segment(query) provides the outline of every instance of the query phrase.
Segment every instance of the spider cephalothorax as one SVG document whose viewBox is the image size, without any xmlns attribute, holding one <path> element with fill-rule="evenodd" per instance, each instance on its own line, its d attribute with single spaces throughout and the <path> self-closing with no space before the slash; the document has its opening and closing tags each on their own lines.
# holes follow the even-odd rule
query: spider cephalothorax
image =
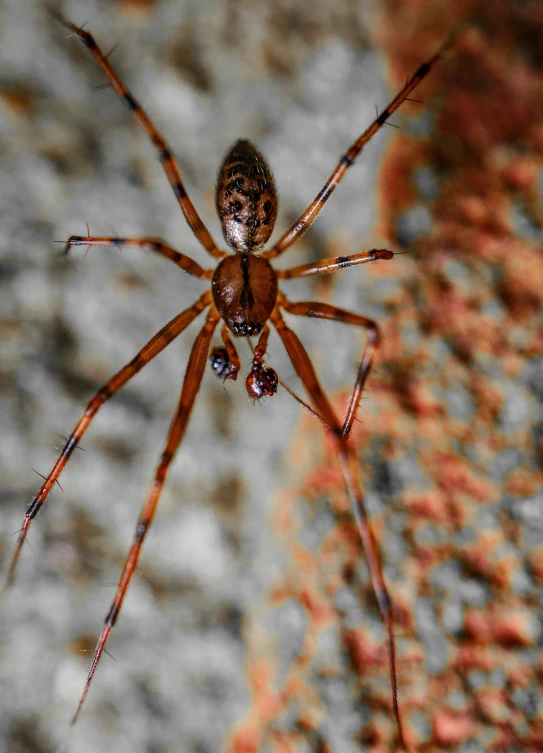
<svg viewBox="0 0 543 753">
<path fill-rule="evenodd" d="M 276 274 L 270 263 L 264 258 L 244 252 L 225 257 L 218 265 L 212 278 L 212 292 L 215 305 L 230 330 L 237 336 L 250 336 L 259 334 L 272 313 L 276 302 L 278 287 Z"/>
</svg>

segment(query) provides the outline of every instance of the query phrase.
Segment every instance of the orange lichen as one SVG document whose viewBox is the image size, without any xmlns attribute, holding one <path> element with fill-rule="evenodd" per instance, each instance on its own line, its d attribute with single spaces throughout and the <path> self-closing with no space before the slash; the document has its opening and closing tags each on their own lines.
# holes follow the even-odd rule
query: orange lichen
<svg viewBox="0 0 543 753">
<path fill-rule="evenodd" d="M 492 604 L 482 611 L 468 610 L 465 615 L 464 622 L 465 629 L 477 642 L 482 643 L 494 642 L 508 647 L 517 646 L 528 646 L 533 644 L 535 639 L 532 622 L 529 613 L 519 605 L 515 605 L 515 608 Z"/>
<path fill-rule="evenodd" d="M 503 689 L 489 687 L 485 687 L 477 692 L 476 699 L 479 708 L 488 721 L 494 724 L 504 723 L 509 719 L 511 714 L 506 693 Z"/>
<path fill-rule="evenodd" d="M 362 630 L 349 630 L 344 633 L 343 640 L 349 654 L 352 662 L 357 672 L 361 677 L 367 673 L 371 673 L 376 667 L 384 667 L 388 662 L 388 658 L 385 646 L 381 643 L 377 643 L 369 638 Z"/>
<path fill-rule="evenodd" d="M 434 467 L 434 476 L 437 482 L 444 492 L 452 497 L 465 494 L 481 502 L 486 503 L 494 501 L 496 494 L 495 488 L 488 479 L 476 476 L 469 462 L 461 457 L 437 451 L 428 457 L 427 463 Z"/>
<path fill-rule="evenodd" d="M 434 721 L 434 732 L 437 742 L 447 746 L 456 745 L 468 739 L 476 733 L 476 726 L 470 716 L 446 709 L 442 709 L 435 714 Z"/>
<path fill-rule="evenodd" d="M 418 495 L 404 500 L 404 505 L 406 509 L 410 511 L 411 520 L 415 522 L 419 517 L 425 520 L 432 520 L 440 523 L 444 523 L 448 520 L 450 515 L 446 496 L 440 489 L 434 489 L 422 495 Z"/>
<path fill-rule="evenodd" d="M 299 593 L 299 601 L 308 611 L 314 627 L 318 628 L 326 626 L 328 624 L 334 624 L 336 617 L 336 612 L 327 600 L 322 599 L 317 591 L 312 590 L 308 588 L 302 588 Z"/>
<path fill-rule="evenodd" d="M 415 143 L 400 136 L 395 145 L 395 149 L 381 170 L 380 189 L 387 195 L 388 212 L 381 214 L 379 232 L 384 237 L 394 237 L 395 232 L 390 220 L 410 207 L 415 197 L 415 192 L 412 177 L 417 161 L 421 158 L 420 149 Z"/>
<path fill-rule="evenodd" d="M 540 583 L 543 583 L 543 547 L 539 547 L 539 549 L 533 552 L 529 556 L 529 561 L 534 574 Z"/>
<path fill-rule="evenodd" d="M 253 664 L 248 674 L 248 679 L 258 707 L 261 715 L 272 715 L 276 713 L 285 705 L 281 695 L 271 690 L 270 687 L 274 671 L 273 665 L 269 662 L 262 659 Z"/>
<path fill-rule="evenodd" d="M 469 670 L 477 670 L 489 671 L 498 664 L 493 653 L 490 649 L 483 646 L 471 644 L 463 644 L 456 649 L 453 666 L 456 670 L 463 673 Z"/>
</svg>

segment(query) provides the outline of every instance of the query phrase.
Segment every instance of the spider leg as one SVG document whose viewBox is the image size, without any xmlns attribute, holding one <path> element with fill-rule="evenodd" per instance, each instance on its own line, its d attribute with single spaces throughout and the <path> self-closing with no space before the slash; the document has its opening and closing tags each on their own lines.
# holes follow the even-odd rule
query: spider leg
<svg viewBox="0 0 543 753">
<path fill-rule="evenodd" d="M 332 193 L 362 150 L 365 145 L 409 96 L 409 95 L 428 74 L 453 43 L 455 36 L 451 35 L 444 45 L 430 58 L 419 66 L 400 91 L 376 118 L 373 122 L 349 148 L 344 154 L 321 190 L 311 203 L 271 249 L 261 255 L 268 260 L 277 257 L 293 244 L 307 229 L 313 222 L 322 209 Z"/>
<path fill-rule="evenodd" d="M 276 270 L 277 277 L 280 279 L 289 279 L 313 275 L 331 273 L 341 269 L 369 262 L 374 262 L 380 260 L 389 260 L 395 255 L 394 252 L 388 249 L 371 249 L 371 250 L 347 256 L 332 257 L 316 262 L 312 262 L 302 265 L 281 270 Z"/>
<path fill-rule="evenodd" d="M 167 475 L 169 467 L 183 438 L 202 378 L 207 359 L 211 337 L 220 318 L 217 310 L 213 307 L 207 317 L 205 324 L 196 338 L 189 359 L 176 413 L 172 421 L 165 445 L 149 494 L 140 514 L 135 535 L 120 578 L 117 590 L 99 639 L 85 685 L 72 721 L 72 725 L 77 721 L 98 664 L 112 629 L 116 621 L 132 577 L 136 568 L 145 536 L 152 522 Z"/>
<path fill-rule="evenodd" d="M 365 508 L 363 496 L 358 476 L 356 456 L 347 439 L 346 426 L 353 426 L 339 421 L 321 387 L 307 352 L 296 334 L 288 328 L 276 306 L 270 318 L 280 337 L 295 369 L 324 423 L 328 425 L 335 440 L 336 447 L 354 517 L 360 534 L 373 588 L 382 620 L 387 636 L 393 711 L 396 722 L 399 741 L 403 750 L 408 750 L 403 731 L 397 696 L 396 650 L 393 629 L 392 603 L 384 580 L 378 546 Z M 335 307 L 313 302 L 293 304 L 282 298 L 279 305 L 294 314 L 331 319 L 366 327 L 375 333 L 375 339 L 369 353 L 366 345 L 358 376 L 350 403 L 350 408 L 359 402 L 363 384 L 369 370 L 378 338 L 378 330 L 372 321 Z"/>
<path fill-rule="evenodd" d="M 240 368 L 240 362 L 237 350 L 232 341 L 229 334 L 229 329 L 224 323 L 221 329 L 221 335 L 228 357 L 228 366 L 230 373 L 228 379 L 237 380 L 237 374 Z"/>
<path fill-rule="evenodd" d="M 387 635 L 390 677 L 391 681 L 393 712 L 395 717 L 399 742 L 404 752 L 409 750 L 404 735 L 402 722 L 400 714 L 397 693 L 396 650 L 394 634 L 394 624 L 391 600 L 384 579 L 379 548 L 368 517 L 358 474 L 357 460 L 350 444 L 343 442 L 338 445 L 338 454 L 353 513 L 361 538 L 374 592 L 380 613 Z"/>
<path fill-rule="evenodd" d="M 378 326 L 374 321 L 368 318 L 325 303 L 315 302 L 300 302 L 292 303 L 282 295 L 281 304 L 291 314 L 313 318 L 326 319 L 365 328 L 368 333 L 368 341 L 364 349 L 354 387 L 348 404 L 345 418 L 341 428 L 341 438 L 346 441 L 349 437 L 362 396 L 364 386 L 372 365 L 376 351 L 380 344 L 381 338 Z"/>
<path fill-rule="evenodd" d="M 26 513 L 14 554 L 11 561 L 6 585 L 11 585 L 14 579 L 19 557 L 32 520 L 36 517 L 74 450 L 101 406 L 109 399 L 150 361 L 178 336 L 211 302 L 211 293 L 207 290 L 193 305 L 176 316 L 151 339 L 134 358 L 106 383 L 89 402 L 83 415 L 70 435 L 53 468 Z"/>
<path fill-rule="evenodd" d="M 104 54 L 90 33 L 68 21 L 59 14 L 55 14 L 61 23 L 79 36 L 99 65 L 113 88 L 131 111 L 149 138 L 157 152 L 161 163 L 186 220 L 194 234 L 208 252 L 216 258 L 223 258 L 226 254 L 218 249 L 209 232 L 203 223 L 189 197 L 183 185 L 177 164 L 166 142 L 144 110 L 120 79 Z"/>
<path fill-rule="evenodd" d="M 256 346 L 254 349 L 252 363 L 254 368 L 258 368 L 262 366 L 265 356 L 268 344 L 270 330 L 267 324 L 263 327 Z"/>
<path fill-rule="evenodd" d="M 312 364 L 305 349 L 297 335 L 287 326 L 282 317 L 278 306 L 283 305 L 284 297 L 281 295 L 280 304 L 276 306 L 271 314 L 270 319 L 277 331 L 296 371 L 322 420 L 330 429 L 331 433 L 339 439 L 341 435 L 341 424 L 335 414 L 328 399 L 324 393 L 321 387 Z"/>
<path fill-rule="evenodd" d="M 185 272 L 193 276 L 203 279 L 211 279 L 213 275 L 213 270 L 206 270 L 188 256 L 176 250 L 161 240 L 150 238 L 131 238 L 86 236 L 71 235 L 66 242 L 66 251 L 73 246 L 113 246 L 117 247 L 126 246 L 132 246 L 151 251 L 172 261 Z"/>
</svg>

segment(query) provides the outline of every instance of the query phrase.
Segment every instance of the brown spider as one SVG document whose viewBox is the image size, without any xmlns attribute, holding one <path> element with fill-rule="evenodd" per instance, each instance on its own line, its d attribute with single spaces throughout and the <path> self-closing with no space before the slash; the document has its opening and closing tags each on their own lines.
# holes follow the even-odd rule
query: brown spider
<svg viewBox="0 0 543 753">
<path fill-rule="evenodd" d="M 212 283 L 194 304 L 173 318 L 142 348 L 140 352 L 95 394 L 69 437 L 54 466 L 27 511 L 9 570 L 8 583 L 13 582 L 20 553 L 31 523 L 37 515 L 69 459 L 100 407 L 180 334 L 202 312 L 207 310 L 207 320 L 193 343 L 179 402 L 151 488 L 139 518 L 136 531 L 72 722 L 77 720 L 99 661 L 115 623 L 137 564 L 144 538 L 153 519 L 168 470 L 183 437 L 200 386 L 214 330 L 221 320 L 223 347 L 213 349 L 210 357 L 212 368 L 223 379 L 236 380 L 241 363 L 229 334 L 245 337 L 259 335 L 245 386 L 252 399 L 275 395 L 279 381 L 274 369 L 263 366 L 271 323 L 277 331 L 295 369 L 311 399 L 312 406 L 293 396 L 322 422 L 333 437 L 351 505 L 361 537 L 373 587 L 387 635 L 393 709 L 400 746 L 407 750 L 398 704 L 392 606 L 383 577 L 379 552 L 364 506 L 355 455 L 348 441 L 381 335 L 375 321 L 328 304 L 316 302 L 291 302 L 278 288 L 278 280 L 327 273 L 366 262 L 391 259 L 395 253 L 387 249 L 374 249 L 348 256 L 330 258 L 278 271 L 269 262 L 289 248 L 313 222 L 368 140 L 381 128 L 449 48 L 451 40 L 416 70 L 398 94 L 344 154 L 319 194 L 270 250 L 257 254 L 273 232 L 277 211 L 277 194 L 269 167 L 257 148 L 249 140 L 238 140 L 228 152 L 220 169 L 216 193 L 216 204 L 225 239 L 235 253 L 230 255 L 217 247 L 185 191 L 174 156 L 144 110 L 121 81 L 90 33 L 60 18 L 63 24 L 82 39 L 113 87 L 132 112 L 152 142 L 181 209 L 194 234 L 211 256 L 219 260 L 215 269 L 205 269 L 183 253 L 156 239 L 70 236 L 65 249 L 79 245 L 139 246 L 168 258 L 187 273 Z M 332 320 L 367 329 L 368 337 L 344 420 L 339 419 L 322 389 L 306 351 L 296 334 L 284 323 L 281 310 L 294 315 Z"/>
</svg>

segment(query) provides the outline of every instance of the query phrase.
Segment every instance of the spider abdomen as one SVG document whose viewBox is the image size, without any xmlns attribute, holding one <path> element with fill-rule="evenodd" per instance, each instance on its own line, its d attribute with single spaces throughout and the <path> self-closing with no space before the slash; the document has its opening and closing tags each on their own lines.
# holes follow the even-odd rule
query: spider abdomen
<svg viewBox="0 0 543 753">
<path fill-rule="evenodd" d="M 215 306 L 231 331 L 237 336 L 251 336 L 259 333 L 269 317 L 274 307 L 277 295 L 277 277 L 269 262 L 263 258 L 246 253 L 225 257 L 216 268 L 212 281 L 212 290 Z"/>
<path fill-rule="evenodd" d="M 270 236 L 276 220 L 278 201 L 274 181 L 269 167 L 259 150 L 249 140 L 238 140 L 226 155 L 219 170 L 216 191 L 216 204 L 225 239 L 230 246 L 240 252 L 250 252 L 263 246 Z"/>
</svg>

